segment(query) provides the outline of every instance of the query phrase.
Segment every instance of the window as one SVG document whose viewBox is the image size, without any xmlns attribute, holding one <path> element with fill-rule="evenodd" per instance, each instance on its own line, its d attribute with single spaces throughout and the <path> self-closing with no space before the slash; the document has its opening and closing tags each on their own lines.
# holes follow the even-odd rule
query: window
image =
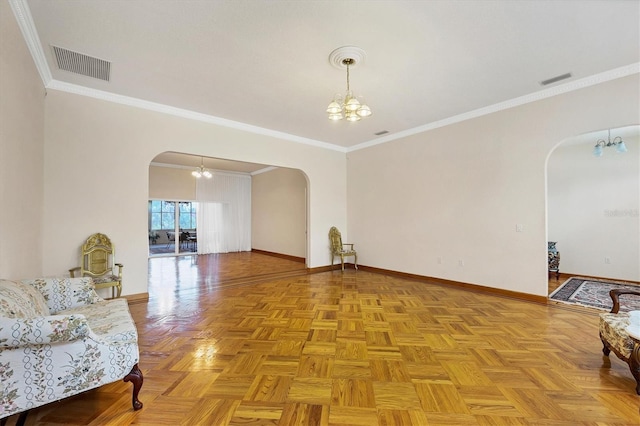
<svg viewBox="0 0 640 426">
<path fill-rule="evenodd" d="M 179 213 L 178 217 L 179 229 L 196 229 L 196 221 L 197 203 L 193 202 L 179 201 L 181 202 L 162 200 L 151 200 L 149 203 L 149 216 L 150 230 L 175 230 L 176 217 L 175 215 L 177 207 Z"/>
<path fill-rule="evenodd" d="M 160 200 L 154 200 L 149 202 L 150 218 L 150 230 L 171 230 L 175 229 L 175 202 Z"/>
<path fill-rule="evenodd" d="M 180 229 L 195 229 L 197 225 L 196 224 L 196 203 L 188 202 L 179 202 L 179 221 Z"/>
</svg>

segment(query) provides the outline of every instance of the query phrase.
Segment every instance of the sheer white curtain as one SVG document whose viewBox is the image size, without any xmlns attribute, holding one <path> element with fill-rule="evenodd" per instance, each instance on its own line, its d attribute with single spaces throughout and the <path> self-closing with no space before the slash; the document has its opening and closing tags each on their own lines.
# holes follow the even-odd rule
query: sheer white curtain
<svg viewBox="0 0 640 426">
<path fill-rule="evenodd" d="M 247 175 L 239 175 L 214 172 L 212 179 L 198 179 L 196 183 L 196 198 L 198 202 L 197 226 L 198 254 L 235 252 L 251 250 L 251 177 Z"/>
</svg>

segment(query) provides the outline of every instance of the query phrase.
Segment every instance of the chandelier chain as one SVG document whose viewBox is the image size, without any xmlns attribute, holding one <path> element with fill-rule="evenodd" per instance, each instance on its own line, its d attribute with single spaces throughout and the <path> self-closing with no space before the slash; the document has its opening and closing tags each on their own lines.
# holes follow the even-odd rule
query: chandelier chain
<svg viewBox="0 0 640 426">
<path fill-rule="evenodd" d="M 349 70 L 350 70 L 349 66 L 350 64 L 350 60 L 348 60 L 346 61 L 347 69 L 346 75 L 347 77 L 347 92 L 351 91 L 350 90 L 350 75 Z"/>
</svg>

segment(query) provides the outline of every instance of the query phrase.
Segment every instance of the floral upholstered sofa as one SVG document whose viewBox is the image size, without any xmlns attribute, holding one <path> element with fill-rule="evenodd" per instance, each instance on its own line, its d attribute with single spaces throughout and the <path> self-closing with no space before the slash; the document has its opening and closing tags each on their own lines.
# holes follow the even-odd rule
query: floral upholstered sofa
<svg viewBox="0 0 640 426">
<path fill-rule="evenodd" d="M 0 280 L 0 419 L 21 412 L 26 415 L 27 410 L 71 396 L 122 379 L 133 383 L 133 406 L 135 410 L 143 408 L 137 396 L 144 380 L 138 367 L 139 355 L 137 330 L 129 311 L 126 299 L 102 300 L 95 291 L 92 278 L 78 278 L 46 278 L 18 281 Z"/>
</svg>

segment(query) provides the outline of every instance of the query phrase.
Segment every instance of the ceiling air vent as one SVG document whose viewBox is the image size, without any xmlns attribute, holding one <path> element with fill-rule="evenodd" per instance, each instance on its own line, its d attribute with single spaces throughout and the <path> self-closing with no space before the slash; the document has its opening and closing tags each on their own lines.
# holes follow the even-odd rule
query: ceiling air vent
<svg viewBox="0 0 640 426">
<path fill-rule="evenodd" d="M 573 74 L 569 73 L 568 73 L 561 75 L 547 79 L 540 82 L 541 85 L 544 86 L 566 79 L 571 78 Z"/>
<path fill-rule="evenodd" d="M 389 133 L 389 131 L 385 130 L 380 131 L 373 134 L 377 136 L 383 135 Z"/>
<path fill-rule="evenodd" d="M 107 81 L 109 81 L 110 75 L 110 62 L 83 54 L 55 46 L 51 46 L 53 50 L 59 69 Z"/>
</svg>

